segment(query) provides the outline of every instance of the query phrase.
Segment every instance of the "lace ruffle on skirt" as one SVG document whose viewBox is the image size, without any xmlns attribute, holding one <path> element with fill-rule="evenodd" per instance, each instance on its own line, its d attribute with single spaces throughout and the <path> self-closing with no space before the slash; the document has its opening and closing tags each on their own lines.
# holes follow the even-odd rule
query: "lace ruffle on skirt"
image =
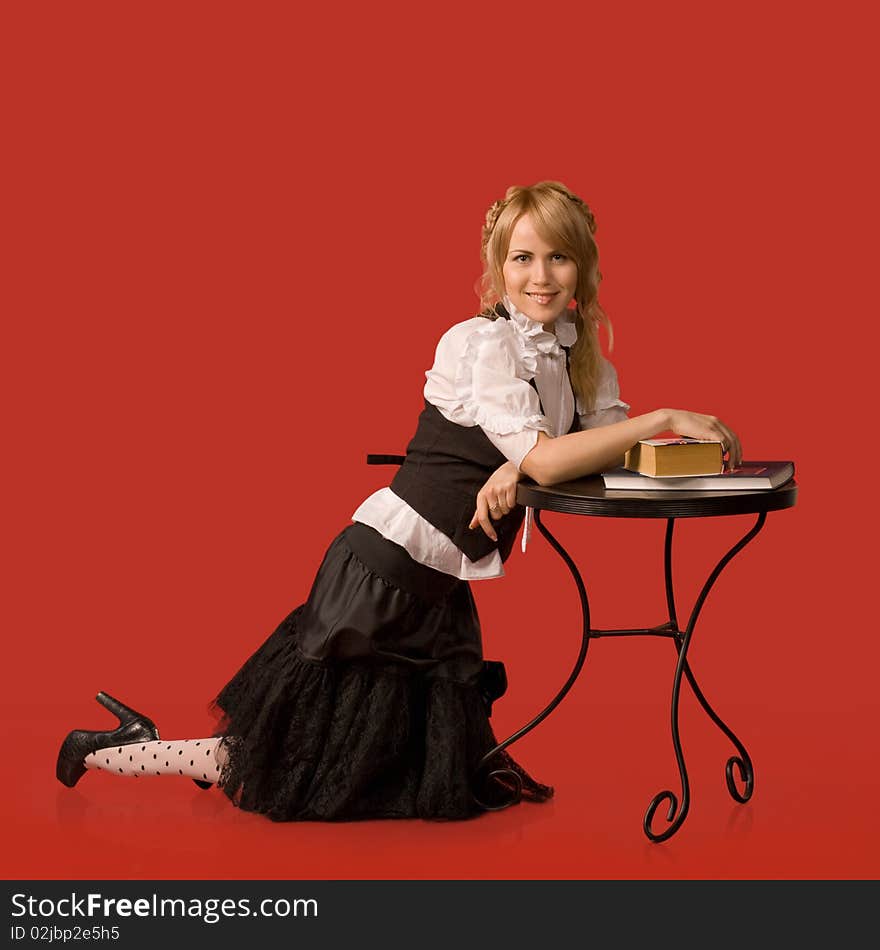
<svg viewBox="0 0 880 950">
<path fill-rule="evenodd" d="M 306 603 L 296 608 L 246 662 L 210 705 L 221 718 L 214 735 L 223 736 L 227 758 L 218 785 L 236 805 L 278 821 L 422 817 L 433 819 L 465 819 L 482 811 L 471 795 L 471 779 L 480 758 L 497 743 L 489 722 L 492 701 L 505 692 L 506 680 L 502 664 L 482 660 L 479 624 L 468 583 L 415 563 L 404 550 L 362 524 L 347 527 L 329 547 Z M 504 751 L 491 764 L 518 772 L 524 800 L 545 801 L 554 791 L 532 779 Z M 481 788 L 480 797 L 489 804 L 508 795 L 502 779 L 493 779 L 488 790 Z"/>
</svg>

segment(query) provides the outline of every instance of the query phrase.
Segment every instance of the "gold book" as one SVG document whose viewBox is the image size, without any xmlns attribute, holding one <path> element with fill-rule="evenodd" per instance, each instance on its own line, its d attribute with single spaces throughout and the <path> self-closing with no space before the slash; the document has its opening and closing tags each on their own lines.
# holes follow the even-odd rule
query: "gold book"
<svg viewBox="0 0 880 950">
<path fill-rule="evenodd" d="M 653 477 L 695 476 L 700 475 L 720 474 L 723 470 L 723 460 L 722 445 L 720 441 L 714 441 L 690 439 L 653 439 L 641 441 L 626 453 L 624 467 L 628 470 Z"/>
</svg>

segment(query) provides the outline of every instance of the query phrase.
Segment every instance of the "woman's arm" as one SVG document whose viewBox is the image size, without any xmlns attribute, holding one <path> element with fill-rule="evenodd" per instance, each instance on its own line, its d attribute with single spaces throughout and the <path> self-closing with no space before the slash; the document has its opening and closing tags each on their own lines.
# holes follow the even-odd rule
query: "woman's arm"
<svg viewBox="0 0 880 950">
<path fill-rule="evenodd" d="M 681 436 L 721 441 L 728 452 L 731 467 L 738 467 L 742 458 L 740 443 L 735 433 L 715 417 L 681 410 L 660 409 L 609 425 L 551 438 L 539 430 L 537 443 L 520 464 L 520 470 L 541 485 L 550 485 L 605 471 L 621 463 L 623 454 L 640 440 L 653 438 L 666 431 L 672 431 Z"/>
</svg>

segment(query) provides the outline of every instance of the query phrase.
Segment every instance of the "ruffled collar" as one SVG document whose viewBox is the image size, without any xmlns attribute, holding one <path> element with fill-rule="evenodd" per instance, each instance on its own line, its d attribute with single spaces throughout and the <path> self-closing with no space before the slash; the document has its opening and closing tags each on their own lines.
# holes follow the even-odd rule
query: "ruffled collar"
<svg viewBox="0 0 880 950">
<path fill-rule="evenodd" d="M 519 330 L 529 343 L 541 353 L 555 355 L 561 352 L 561 347 L 572 347 L 577 339 L 577 331 L 571 311 L 567 310 L 557 319 L 555 327 L 556 333 L 545 330 L 543 324 L 530 318 L 515 307 L 506 294 L 502 302 L 504 307 L 510 318 L 512 324 Z"/>
</svg>

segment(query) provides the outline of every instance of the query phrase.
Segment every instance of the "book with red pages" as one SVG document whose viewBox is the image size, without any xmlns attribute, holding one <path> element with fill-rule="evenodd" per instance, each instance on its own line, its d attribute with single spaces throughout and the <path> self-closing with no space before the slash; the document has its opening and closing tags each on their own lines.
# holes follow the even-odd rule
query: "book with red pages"
<svg viewBox="0 0 880 950">
<path fill-rule="evenodd" d="M 744 461 L 738 468 L 713 475 L 657 477 L 629 471 L 621 466 L 601 475 L 606 489 L 616 490 L 661 491 L 704 491 L 765 490 L 776 488 L 784 484 L 794 476 L 794 461 Z"/>
</svg>

